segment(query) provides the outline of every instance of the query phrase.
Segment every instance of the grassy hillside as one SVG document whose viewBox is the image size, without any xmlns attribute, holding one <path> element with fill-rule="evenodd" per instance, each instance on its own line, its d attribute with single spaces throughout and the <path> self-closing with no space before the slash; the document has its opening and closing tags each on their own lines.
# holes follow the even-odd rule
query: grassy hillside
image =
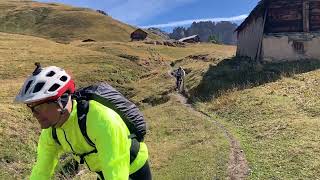
<svg viewBox="0 0 320 180">
<path fill-rule="evenodd" d="M 318 98 L 319 84 L 318 86 L 319 71 L 294 76 L 290 78 L 284 78 L 277 82 L 268 84 L 241 92 L 235 92 L 222 96 L 217 100 L 207 105 L 207 111 L 213 111 L 220 116 L 237 131 L 244 144 L 251 167 L 253 171 L 251 178 L 256 179 L 266 178 L 269 179 L 288 179 L 299 178 L 304 179 L 306 178 L 311 179 L 316 177 L 315 175 L 319 174 L 319 146 L 317 142 L 319 141 L 319 102 Z M 219 104 L 222 100 L 224 105 Z"/>
<path fill-rule="evenodd" d="M 201 63 L 208 68 L 203 74 L 197 73 L 192 73 L 188 75 L 188 85 L 191 98 L 199 110 L 206 112 L 223 124 L 235 134 L 240 140 L 245 152 L 251 171 L 250 175 L 248 179 L 314 179 L 320 174 L 319 169 L 319 140 L 320 134 L 318 130 L 319 126 L 319 81 L 320 71 L 316 69 L 320 68 L 320 62 L 315 60 L 299 62 L 259 65 L 255 66 L 251 66 L 249 61 L 242 59 L 232 58 L 234 59 L 226 59 L 216 64 L 207 64 Z M 180 63 L 190 64 L 187 58 Z M 199 65 L 193 66 L 192 69 L 196 69 Z"/>
<path fill-rule="evenodd" d="M 171 177 L 178 179 L 184 179 L 192 176 L 202 178 L 209 178 L 214 177 L 222 179 L 226 176 L 229 149 L 229 145 L 222 132 L 207 119 L 193 113 L 190 109 L 179 102 L 176 97 L 169 94 L 173 91 L 174 80 L 168 76 L 169 65 L 173 60 L 208 51 L 214 52 L 217 48 L 217 59 L 225 52 L 225 56 L 232 55 L 233 51 L 227 46 L 213 46 L 209 44 L 192 45 L 185 48 L 175 48 L 163 46 L 147 45 L 135 42 L 131 43 L 113 42 L 80 43 L 62 44 L 48 40 L 29 36 L 0 33 L 0 76 L 2 87 L 0 93 L 0 115 L 1 119 L 0 128 L 1 139 L 0 144 L 0 179 L 19 179 L 27 177 L 35 160 L 37 139 L 40 131 L 38 124 L 25 106 L 13 104 L 12 101 L 26 77 L 34 68 L 34 62 L 39 61 L 45 66 L 54 65 L 66 68 L 74 76 L 78 87 L 101 81 L 107 81 L 119 89 L 140 106 L 145 114 L 149 127 L 148 135 L 146 139 L 150 153 L 152 170 L 156 179 L 167 179 Z M 75 179 L 96 179 L 94 174 L 86 172 Z M 122 55 L 138 56 L 137 60 Z"/>
<path fill-rule="evenodd" d="M 115 41 L 84 43 L 77 41 L 67 44 L 61 44 L 48 40 L 29 36 L 0 33 L 0 83 L 3 85 L 0 92 L 0 132 L 1 136 L 0 179 L 19 179 L 27 177 L 35 160 L 37 139 L 40 131 L 38 124 L 24 106 L 13 104 L 12 100 L 25 78 L 34 69 L 33 62 L 38 61 L 45 65 L 55 65 L 64 67 L 73 74 L 78 85 L 82 86 L 101 81 L 107 81 L 119 89 L 141 107 L 150 126 L 146 140 L 149 148 L 152 169 L 155 179 L 187 179 L 191 177 L 197 177 L 201 179 L 227 179 L 229 144 L 223 132 L 208 119 L 200 116 L 182 103 L 173 91 L 174 81 L 168 74 L 171 69 L 170 65 L 177 67 L 181 64 L 186 70 L 186 94 L 198 109 L 205 112 L 224 125 L 240 141 L 251 170 L 248 179 L 315 179 L 319 173 L 319 123 L 319 112 L 320 102 L 317 98 L 319 94 L 319 62 L 310 60 L 298 63 L 287 63 L 260 65 L 254 65 L 246 59 L 231 58 L 235 51 L 235 47 L 207 44 L 195 44 L 182 48 L 148 45 L 138 42 L 123 42 Z M 95 174 L 86 172 L 75 179 L 95 179 Z"/>
<path fill-rule="evenodd" d="M 64 67 L 73 75 L 78 86 L 82 86 L 105 80 L 117 88 L 138 105 L 144 112 L 149 128 L 146 140 L 149 149 L 151 166 L 155 179 L 190 179 L 194 177 L 201 179 L 228 179 L 227 173 L 230 145 L 221 128 L 212 123 L 212 119 L 218 121 L 240 141 L 250 167 L 249 179 L 315 179 L 320 175 L 319 167 L 320 153 L 319 110 L 320 106 L 319 95 L 320 62 L 315 60 L 299 62 L 287 62 L 276 64 L 256 64 L 246 59 L 233 58 L 235 47 L 209 44 L 194 44 L 183 48 L 149 45 L 138 42 L 128 42 L 129 34 L 134 28 L 88 9 L 76 8 L 58 4 L 46 4 L 27 1 L 0 1 L 0 31 L 15 33 L 15 34 L 0 33 L 0 117 L 1 121 L 0 126 L 0 179 L 21 179 L 27 177 L 35 160 L 37 139 L 40 132 L 39 126 L 26 107 L 11 103 L 26 77 L 34 68 L 34 62 L 41 62 L 44 66 L 53 65 Z M 168 72 L 178 66 L 183 66 L 187 73 L 185 94 L 197 109 L 210 115 L 211 119 L 200 115 L 182 101 L 174 91 L 174 81 Z M 86 171 L 74 179 L 96 179 L 95 175 Z M 87 38 L 95 39 L 99 42 L 84 43 L 80 41 Z M 66 44 L 57 43 L 51 40 L 72 43 Z M 16 34 L 26 34 L 30 36 Z"/>
<path fill-rule="evenodd" d="M 119 41 L 126 42 L 130 40 L 130 33 L 136 29 L 129 25 L 116 20 L 109 16 L 102 15 L 91 9 L 73 7 L 55 3 L 48 3 L 50 4 L 28 1 L 14 1 L 12 0 L 6 1 L 0 0 L 0 31 L 5 32 L 30 35 L 40 37 L 49 38 L 61 42 L 68 42 L 76 40 L 92 39 L 98 41 Z M 149 33 L 149 37 L 152 39 L 161 39 L 159 36 Z"/>
</svg>

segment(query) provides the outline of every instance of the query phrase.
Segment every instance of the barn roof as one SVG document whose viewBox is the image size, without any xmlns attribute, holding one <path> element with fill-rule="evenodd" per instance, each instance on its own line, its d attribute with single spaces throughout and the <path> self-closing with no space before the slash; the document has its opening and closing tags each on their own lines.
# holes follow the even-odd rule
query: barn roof
<svg viewBox="0 0 320 180">
<path fill-rule="evenodd" d="M 179 39 L 178 41 L 182 42 L 183 41 L 190 39 L 192 39 L 198 36 L 199 35 L 191 35 L 193 36 L 189 36 L 184 38 Z"/>
<path fill-rule="evenodd" d="M 140 31 L 145 33 L 148 34 L 147 32 L 139 28 L 137 29 L 133 32 L 131 33 L 134 33 Z"/>
<path fill-rule="evenodd" d="M 243 30 L 250 22 L 258 17 L 262 14 L 263 14 L 267 5 L 271 0 L 260 0 L 258 4 L 251 12 L 247 18 L 239 25 L 235 31 L 239 32 Z"/>
</svg>

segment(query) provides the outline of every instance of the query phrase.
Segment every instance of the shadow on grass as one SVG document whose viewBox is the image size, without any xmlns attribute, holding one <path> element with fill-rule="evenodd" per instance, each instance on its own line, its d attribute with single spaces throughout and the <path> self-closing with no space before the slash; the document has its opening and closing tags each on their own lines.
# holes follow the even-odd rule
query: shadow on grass
<svg viewBox="0 0 320 180">
<path fill-rule="evenodd" d="M 219 96 L 224 92 L 235 88 L 238 89 L 243 89 L 258 86 L 266 83 L 275 81 L 283 77 L 289 77 L 296 74 L 312 71 L 320 68 L 320 60 L 305 60 L 290 62 L 285 62 L 262 64 L 253 63 L 250 59 L 234 57 L 230 59 L 225 59 L 221 61 L 221 62 L 214 66 L 211 65 L 208 70 L 204 75 L 199 85 L 189 91 L 189 97 L 192 97 L 191 101 L 197 100 L 203 101 L 207 101 L 215 97 Z"/>
</svg>

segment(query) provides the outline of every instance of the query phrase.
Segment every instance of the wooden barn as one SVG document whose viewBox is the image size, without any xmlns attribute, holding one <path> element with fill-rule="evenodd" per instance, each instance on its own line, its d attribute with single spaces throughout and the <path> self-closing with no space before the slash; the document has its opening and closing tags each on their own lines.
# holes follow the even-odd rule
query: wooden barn
<svg viewBox="0 0 320 180">
<path fill-rule="evenodd" d="M 320 0 L 261 0 L 244 21 L 236 30 L 238 39 L 237 46 L 237 56 L 248 57 L 255 60 L 268 62 L 291 61 L 305 59 L 320 59 Z"/>
<path fill-rule="evenodd" d="M 200 42 L 200 37 L 197 35 L 193 35 L 191 36 L 179 39 L 178 41 L 180 42 L 193 43 Z"/>
<path fill-rule="evenodd" d="M 148 33 L 144 31 L 141 29 L 136 29 L 135 31 L 131 33 L 131 37 L 130 35 L 132 41 L 136 41 L 143 40 L 147 38 Z"/>
</svg>

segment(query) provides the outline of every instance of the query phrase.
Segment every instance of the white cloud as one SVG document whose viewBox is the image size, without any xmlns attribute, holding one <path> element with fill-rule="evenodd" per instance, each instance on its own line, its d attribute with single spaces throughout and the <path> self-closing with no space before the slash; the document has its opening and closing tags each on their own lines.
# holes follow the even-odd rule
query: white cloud
<svg viewBox="0 0 320 180">
<path fill-rule="evenodd" d="M 131 24 L 135 24 L 140 23 L 153 17 L 177 7 L 193 2 L 197 1 L 195 0 L 143 0 L 128 0 L 124 1 L 121 1 L 116 4 L 113 8 L 108 9 L 109 14 L 113 17 L 122 21 L 124 21 Z"/>
<path fill-rule="evenodd" d="M 151 27 L 160 28 L 170 27 L 181 26 L 192 24 L 193 22 L 208 21 L 212 21 L 216 22 L 223 21 L 232 21 L 232 22 L 236 21 L 240 21 L 245 19 L 248 15 L 247 14 L 243 14 L 245 15 L 241 15 L 232 17 L 212 18 L 199 19 L 187 20 L 171 22 L 163 24 L 157 24 L 153 25 L 141 26 L 141 28 L 147 28 Z"/>
</svg>

